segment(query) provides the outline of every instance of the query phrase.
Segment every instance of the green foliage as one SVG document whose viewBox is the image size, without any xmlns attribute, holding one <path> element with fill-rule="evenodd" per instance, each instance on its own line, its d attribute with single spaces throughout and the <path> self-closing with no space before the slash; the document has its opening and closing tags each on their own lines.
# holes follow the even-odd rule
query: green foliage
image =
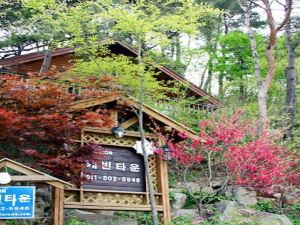
<svg viewBox="0 0 300 225">
<path fill-rule="evenodd" d="M 79 221 L 76 217 L 72 217 L 64 224 L 67 225 L 93 225 L 91 223 L 83 222 Z"/>
<path fill-rule="evenodd" d="M 173 219 L 170 225 L 189 225 L 196 224 L 192 222 L 194 221 L 189 218 L 184 216 L 178 216 L 180 217 L 175 217 L 177 218 Z"/>
<path fill-rule="evenodd" d="M 220 201 L 225 200 L 229 200 L 231 199 L 223 194 L 214 193 L 204 192 L 193 192 L 193 195 L 191 195 L 191 193 L 186 190 L 181 191 L 188 196 L 187 197 L 187 198 L 184 208 L 193 208 L 197 205 L 199 200 L 203 201 L 202 202 L 202 204 L 219 202 Z"/>
<path fill-rule="evenodd" d="M 194 34 L 197 32 L 197 28 L 202 25 L 198 20 L 198 18 L 207 14 L 218 14 L 219 11 L 209 6 L 194 4 L 194 1 L 181 0 L 179 1 L 156 1 L 155 4 L 145 0 L 141 0 L 131 4 L 128 8 L 128 2 L 114 5 L 109 2 L 106 12 L 102 14 L 102 17 L 116 22 L 113 28 L 114 31 L 128 34 L 138 41 L 142 41 L 148 43 L 163 45 L 169 42 L 166 31 L 173 32 L 179 32 L 189 34 Z M 166 9 L 172 10 L 172 13 L 165 13 Z M 158 6 L 163 6 L 163 10 Z"/>
<path fill-rule="evenodd" d="M 175 187 L 178 181 L 178 176 L 177 178 L 176 173 L 170 173 L 169 171 L 168 178 L 168 183 L 170 188 L 171 188 Z"/>
<path fill-rule="evenodd" d="M 294 225 L 300 225 L 300 204 L 293 204 L 295 205 L 286 206 L 284 210 L 284 214 L 292 221 Z"/>
<path fill-rule="evenodd" d="M 175 200 L 175 192 L 170 191 L 169 194 L 169 198 L 171 202 Z"/>
<path fill-rule="evenodd" d="M 262 201 L 258 202 L 255 206 L 254 204 L 253 209 L 266 212 L 273 213 L 279 213 L 279 211 L 278 207 L 275 207 L 274 204 L 273 204 L 269 201 Z"/>
<path fill-rule="evenodd" d="M 144 80 L 145 84 L 145 95 L 149 97 L 161 98 L 164 97 L 164 92 L 166 89 L 160 82 L 156 81 L 154 77 L 156 73 L 149 67 L 146 71 L 142 65 L 136 64 L 130 58 L 123 55 L 112 55 L 109 57 L 101 57 L 95 58 L 90 61 L 85 61 L 77 62 L 73 68 L 68 72 L 67 78 L 101 78 L 109 76 L 116 80 L 117 84 L 121 85 L 122 88 L 126 93 L 136 97 L 140 91 L 140 87 L 141 71 L 143 71 Z"/>
<path fill-rule="evenodd" d="M 233 31 L 219 38 L 219 43 L 221 47 L 221 52 L 217 52 L 217 55 L 215 55 L 216 60 L 219 62 L 216 64 L 214 69 L 227 75 L 227 79 L 240 78 L 247 74 L 253 73 L 253 61 L 251 53 L 250 41 L 248 35 L 242 32 L 238 31 Z"/>
<path fill-rule="evenodd" d="M 153 225 L 152 216 L 150 212 L 116 212 L 115 215 L 132 218 L 137 220 L 138 224 L 139 225 Z"/>
</svg>

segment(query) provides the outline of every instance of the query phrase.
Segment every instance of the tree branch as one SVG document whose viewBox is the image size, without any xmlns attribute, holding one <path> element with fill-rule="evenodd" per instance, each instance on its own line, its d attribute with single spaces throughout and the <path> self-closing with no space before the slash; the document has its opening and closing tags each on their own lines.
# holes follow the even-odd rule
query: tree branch
<svg viewBox="0 0 300 225">
<path fill-rule="evenodd" d="M 290 17 L 292 8 L 293 0 L 286 0 L 286 5 L 284 5 L 286 13 L 285 12 L 285 16 L 283 20 L 280 25 L 276 28 L 276 32 L 280 31 L 288 21 Z"/>
</svg>

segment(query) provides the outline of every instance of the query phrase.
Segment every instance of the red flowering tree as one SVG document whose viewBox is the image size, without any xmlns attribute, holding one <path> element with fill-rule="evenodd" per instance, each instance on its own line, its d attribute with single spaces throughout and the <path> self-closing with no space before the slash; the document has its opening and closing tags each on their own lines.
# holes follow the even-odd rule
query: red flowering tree
<svg viewBox="0 0 300 225">
<path fill-rule="evenodd" d="M 70 113 L 70 106 L 78 96 L 67 92 L 67 85 L 62 85 L 62 82 L 49 74 L 43 77 L 32 75 L 26 78 L 15 75 L 4 75 L 0 77 L 0 125 L 1 129 L 0 134 L 0 157 L 6 157 L 31 163 L 31 166 L 39 167 L 43 167 L 49 171 L 52 175 L 68 180 L 76 179 L 84 164 L 84 158 L 94 153 L 93 146 L 81 147 L 73 141 L 79 139 L 81 130 L 84 126 L 99 126 L 101 127 L 110 126 L 111 120 L 109 116 L 104 112 L 97 112 L 97 113 L 85 111 Z"/>
<path fill-rule="evenodd" d="M 209 192 L 213 195 L 225 188 L 228 183 L 240 186 L 253 188 L 262 192 L 275 193 L 284 189 L 297 179 L 294 169 L 298 159 L 287 149 L 282 146 L 278 143 L 279 136 L 272 135 L 266 131 L 257 137 L 255 122 L 243 120 L 243 114 L 240 112 L 230 117 L 226 116 L 219 119 L 206 120 L 199 123 L 200 132 L 198 138 L 194 139 L 188 139 L 183 143 L 179 144 L 175 144 L 169 141 L 169 146 L 171 150 L 173 158 L 178 164 L 174 167 L 181 171 L 178 175 L 183 174 L 182 181 L 193 197 L 193 192 L 189 189 L 186 176 L 188 171 L 202 169 L 201 175 L 206 177 L 200 181 L 205 183 L 210 188 Z M 202 203 L 208 202 L 211 196 L 204 196 L 201 199 L 198 195 L 199 212 L 203 215 L 201 211 Z M 215 182 L 215 178 L 221 179 L 222 177 L 222 183 L 218 183 L 217 188 L 213 187 Z"/>
</svg>

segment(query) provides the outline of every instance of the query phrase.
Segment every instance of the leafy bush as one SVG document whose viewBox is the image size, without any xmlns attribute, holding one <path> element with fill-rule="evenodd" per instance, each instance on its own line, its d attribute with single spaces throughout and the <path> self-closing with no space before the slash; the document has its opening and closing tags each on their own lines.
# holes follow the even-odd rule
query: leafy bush
<svg viewBox="0 0 300 225">
<path fill-rule="evenodd" d="M 174 201 L 175 199 L 175 192 L 170 191 L 169 193 L 169 197 L 170 201 Z"/>
<path fill-rule="evenodd" d="M 292 221 L 294 225 L 300 225 L 300 204 L 293 204 L 295 205 L 286 206 L 284 209 L 284 214 Z"/>
<path fill-rule="evenodd" d="M 260 202 L 259 202 L 255 205 L 252 207 L 256 210 L 272 213 L 279 213 L 279 209 L 272 204 L 271 202 L 266 201 L 262 201 Z"/>
<path fill-rule="evenodd" d="M 197 202 L 198 201 L 202 199 L 203 201 L 202 203 L 204 204 L 209 203 L 213 203 L 218 202 L 222 200 L 229 200 L 231 199 L 223 194 L 214 193 L 202 192 L 193 192 L 193 197 L 188 191 L 184 190 L 182 192 L 187 195 L 187 198 L 184 208 L 193 208 L 196 206 Z"/>
<path fill-rule="evenodd" d="M 79 221 L 76 217 L 73 217 L 69 219 L 65 224 L 66 225 L 93 225 L 91 223 L 83 222 Z"/>
<path fill-rule="evenodd" d="M 126 217 L 137 219 L 138 225 L 153 225 L 152 216 L 150 212 L 127 212 L 119 211 L 121 212 L 117 212 L 114 214 L 119 216 Z"/>
<path fill-rule="evenodd" d="M 192 225 L 193 223 L 193 222 L 190 218 L 183 216 L 179 216 L 181 217 L 177 217 L 172 221 L 171 225 Z"/>
</svg>

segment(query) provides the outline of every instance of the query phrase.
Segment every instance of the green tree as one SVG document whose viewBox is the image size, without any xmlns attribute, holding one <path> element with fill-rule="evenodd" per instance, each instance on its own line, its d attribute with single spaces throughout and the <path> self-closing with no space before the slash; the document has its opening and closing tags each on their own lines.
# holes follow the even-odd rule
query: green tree
<svg viewBox="0 0 300 225">
<path fill-rule="evenodd" d="M 253 59 L 251 53 L 250 41 L 247 35 L 240 31 L 233 31 L 224 35 L 220 35 L 218 39 L 218 47 L 215 52 L 212 53 L 213 58 L 213 71 L 218 74 L 222 74 L 223 78 L 225 78 L 227 89 L 228 90 L 227 95 L 238 95 L 240 100 L 245 101 L 250 97 L 247 90 L 248 86 L 250 89 L 251 87 L 248 82 L 252 82 L 253 66 Z M 219 88 L 219 96 L 223 96 L 223 89 Z M 228 85 L 228 82 L 232 84 Z"/>
<path fill-rule="evenodd" d="M 216 11 L 209 7 L 195 5 L 193 1 L 188 1 L 182 0 L 178 2 L 182 3 L 176 7 L 173 14 L 163 14 L 160 8 L 156 7 L 157 3 L 153 4 L 147 1 L 141 0 L 128 7 L 128 4 L 109 5 L 107 11 L 102 14 L 104 18 L 115 21 L 113 28 L 113 33 L 127 33 L 136 44 L 138 52 L 137 62 L 140 68 L 139 74 L 140 76 L 139 111 L 138 115 L 139 119 L 139 126 L 144 156 L 144 161 L 147 178 L 149 186 L 152 214 L 154 225 L 158 225 L 157 211 L 156 211 L 153 187 L 151 177 L 149 173 L 148 157 L 147 157 L 145 149 L 145 138 L 143 126 L 143 105 L 145 94 L 145 80 L 146 62 L 145 51 L 150 44 L 158 45 L 162 46 L 169 42 L 168 38 L 165 31 L 185 33 L 189 35 L 196 33 L 197 29 L 200 25 L 198 21 L 200 15 L 207 12 L 216 13 Z M 165 2 L 165 7 L 174 7 L 174 1 Z"/>
</svg>

